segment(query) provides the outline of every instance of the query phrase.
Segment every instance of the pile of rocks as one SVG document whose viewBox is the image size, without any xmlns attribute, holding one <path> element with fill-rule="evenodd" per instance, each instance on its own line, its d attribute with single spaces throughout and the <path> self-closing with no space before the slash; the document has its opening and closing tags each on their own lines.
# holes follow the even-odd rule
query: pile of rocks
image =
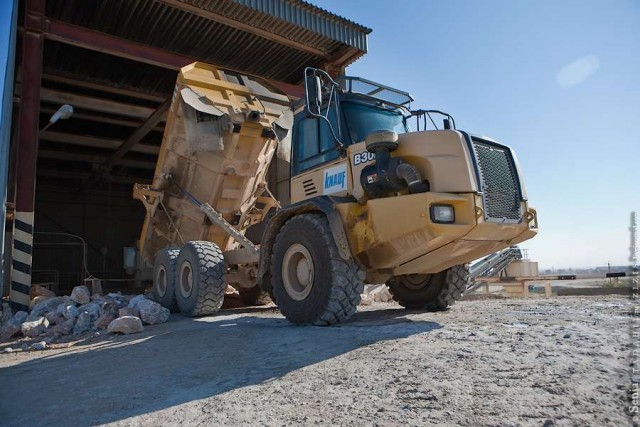
<svg viewBox="0 0 640 427">
<path fill-rule="evenodd" d="M 47 343 L 66 337 L 71 337 L 106 329 L 110 333 L 127 334 L 141 332 L 144 328 L 143 324 L 152 325 L 166 322 L 170 314 L 169 310 L 142 295 L 129 296 L 114 292 L 104 296 L 97 294 L 91 295 L 86 286 L 76 286 L 70 296 L 56 296 L 49 291 L 40 293 L 32 299 L 30 313 L 19 311 L 13 314 L 7 304 L 3 305 L 2 315 L 0 319 L 0 340 L 7 340 L 22 336 L 34 339 L 43 339 L 36 347 L 46 347 Z"/>
<path fill-rule="evenodd" d="M 371 305 L 375 302 L 381 302 L 385 303 L 389 302 L 393 302 L 393 296 L 385 284 L 376 284 L 374 285 L 365 285 L 365 288 L 363 294 L 361 294 L 361 304 L 366 306 Z"/>
</svg>

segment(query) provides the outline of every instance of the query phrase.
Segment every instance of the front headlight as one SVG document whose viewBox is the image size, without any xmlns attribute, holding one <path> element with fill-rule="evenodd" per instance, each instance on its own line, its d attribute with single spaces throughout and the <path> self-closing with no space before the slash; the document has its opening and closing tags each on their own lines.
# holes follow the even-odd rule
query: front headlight
<svg viewBox="0 0 640 427">
<path fill-rule="evenodd" d="M 449 224 L 455 222 L 455 216 L 454 207 L 451 205 L 435 204 L 430 205 L 430 210 L 431 220 L 435 223 L 440 223 Z"/>
</svg>

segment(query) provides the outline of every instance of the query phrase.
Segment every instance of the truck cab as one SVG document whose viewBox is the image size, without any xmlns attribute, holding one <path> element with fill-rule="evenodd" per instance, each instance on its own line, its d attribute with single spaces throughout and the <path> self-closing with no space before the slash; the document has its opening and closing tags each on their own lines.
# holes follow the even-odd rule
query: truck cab
<svg viewBox="0 0 640 427">
<path fill-rule="evenodd" d="M 335 82 L 321 72 L 308 70 L 306 77 L 306 100 L 295 109 L 291 162 L 291 200 L 293 204 L 320 197 L 329 197 L 344 224 L 351 251 L 357 259 L 367 267 L 367 281 L 380 282 L 399 275 L 437 273 L 455 265 L 463 264 L 532 237 L 537 233 L 537 212 L 529 206 L 517 158 L 510 148 L 493 140 L 456 129 L 453 117 L 440 111 L 411 110 L 412 97 L 408 93 L 357 77 L 344 77 Z M 435 124 L 434 115 L 444 115 L 442 126 Z"/>
</svg>

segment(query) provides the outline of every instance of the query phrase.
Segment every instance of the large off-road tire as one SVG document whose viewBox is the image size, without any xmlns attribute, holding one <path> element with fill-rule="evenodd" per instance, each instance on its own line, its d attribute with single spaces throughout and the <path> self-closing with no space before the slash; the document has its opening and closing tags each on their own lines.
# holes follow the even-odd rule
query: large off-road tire
<svg viewBox="0 0 640 427">
<path fill-rule="evenodd" d="M 239 289 L 239 294 L 242 301 L 245 305 L 250 306 L 261 306 L 269 304 L 271 302 L 271 298 L 269 297 L 269 293 L 261 290 L 259 286 L 254 287 L 249 289 Z"/>
<path fill-rule="evenodd" d="M 348 319 L 355 311 L 360 302 L 360 294 L 363 286 L 364 272 L 354 261 L 345 261 L 339 254 L 327 220 L 324 215 L 312 213 L 294 216 L 284 224 L 275 240 L 271 265 L 271 279 L 275 300 L 282 314 L 292 323 L 310 325 L 329 325 Z"/>
<path fill-rule="evenodd" d="M 178 311 L 175 295 L 176 279 L 176 268 L 177 260 L 180 250 L 176 248 L 165 248 L 158 252 L 154 263 L 153 278 L 153 293 L 155 301 L 159 303 L 172 312 Z"/>
<path fill-rule="evenodd" d="M 175 293 L 178 307 L 183 315 L 190 317 L 208 315 L 215 313 L 222 307 L 226 286 L 223 279 L 225 269 L 223 256 L 218 246 L 214 243 L 203 241 L 192 241 L 185 244 L 181 249 L 177 260 L 176 283 Z"/>
<path fill-rule="evenodd" d="M 432 274 L 416 274 L 393 277 L 387 283 L 394 298 L 400 305 L 410 309 L 422 309 L 430 311 L 438 311 L 445 310 L 461 298 L 469 283 L 470 279 L 468 265 L 458 265 L 438 273 Z"/>
</svg>

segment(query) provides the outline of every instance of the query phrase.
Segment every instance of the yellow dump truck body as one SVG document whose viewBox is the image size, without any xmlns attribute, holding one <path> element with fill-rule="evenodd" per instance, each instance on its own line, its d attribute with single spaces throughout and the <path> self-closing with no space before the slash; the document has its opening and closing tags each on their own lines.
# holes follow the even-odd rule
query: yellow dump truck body
<svg viewBox="0 0 640 427">
<path fill-rule="evenodd" d="M 288 97 L 264 82 L 252 77 L 222 71 L 204 63 L 194 63 L 181 69 L 176 84 L 152 186 L 136 185 L 133 196 L 143 201 L 147 210 L 140 241 L 140 251 L 145 259 L 152 262 L 157 251 L 168 246 L 179 246 L 188 241 L 203 240 L 215 243 L 224 252 L 238 247 L 238 243 L 228 232 L 210 223 L 203 212 L 186 199 L 177 186 L 171 186 L 168 177 L 203 203 L 207 203 L 241 234 L 250 226 L 261 221 L 268 210 L 277 204 L 266 188 L 268 168 L 276 150 L 278 138 L 285 138 L 292 123 Z"/>
<path fill-rule="evenodd" d="M 367 269 L 367 280 L 371 282 L 386 281 L 390 276 L 437 273 L 455 265 L 464 264 L 534 237 L 538 231 L 537 212 L 524 199 L 508 197 L 504 200 L 482 198 L 504 178 L 511 183 L 511 194 L 520 187 L 519 192 L 525 193 L 517 168 L 517 162 L 508 162 L 507 148 L 498 144 L 491 148 L 475 138 L 468 144 L 460 132 L 453 130 L 414 132 L 400 135 L 399 148 L 391 154 L 400 157 L 416 166 L 422 177 L 430 182 L 430 191 L 418 194 L 394 194 L 390 197 L 367 199 L 359 179 L 363 168 L 376 160 L 367 154 L 364 142 L 347 146 L 347 156 L 292 178 L 292 196 L 293 202 L 311 199 L 327 192 L 327 177 L 340 170 L 344 171 L 344 190 L 332 192 L 330 196 L 339 198 L 352 197 L 355 202 L 341 202 L 334 204 L 343 223 L 351 254 Z M 454 206 L 455 222 L 446 224 L 433 222 L 429 209 L 435 205 Z M 488 218 L 495 203 L 511 205 L 512 218 Z M 487 156 L 498 155 L 497 162 L 474 174 L 481 154 L 483 161 Z M 499 177 L 489 167 L 504 166 Z M 476 150 L 494 150 L 494 154 L 477 152 Z M 503 198 L 494 191 L 495 196 Z"/>
</svg>

